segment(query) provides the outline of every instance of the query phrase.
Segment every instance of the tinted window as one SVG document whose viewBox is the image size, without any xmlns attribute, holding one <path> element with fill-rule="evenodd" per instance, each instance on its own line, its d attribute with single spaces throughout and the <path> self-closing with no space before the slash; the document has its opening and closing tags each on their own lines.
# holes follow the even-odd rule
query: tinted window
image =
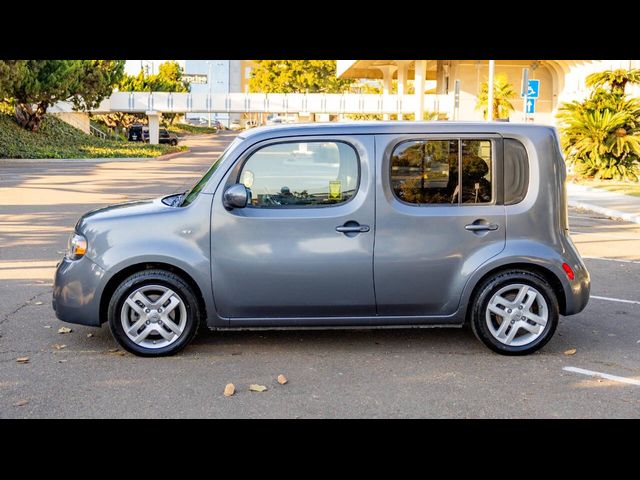
<svg viewBox="0 0 640 480">
<path fill-rule="evenodd" d="M 457 203 L 457 191 L 458 179 L 457 170 L 459 141 L 455 140 L 432 140 L 430 141 L 414 141 L 404 142 L 397 146 L 392 154 L 391 179 L 393 189 L 398 198 L 408 203 L 425 204 L 442 204 Z"/>
<path fill-rule="evenodd" d="M 492 144 L 490 140 L 423 140 L 403 142 L 394 149 L 391 158 L 391 178 L 392 188 L 396 196 L 405 202 L 417 204 L 432 204 L 487 203 L 492 201 Z M 462 162 L 462 174 L 459 176 L 459 166 Z M 461 179 L 462 189 L 459 188 Z"/>
<path fill-rule="evenodd" d="M 492 200 L 492 148 L 491 140 L 465 140 L 462 140 L 462 203 L 490 203 Z"/>
<path fill-rule="evenodd" d="M 300 208 L 338 204 L 348 201 L 356 193 L 359 180 L 358 158 L 354 148 L 343 142 L 294 142 L 275 144 L 264 147 L 252 154 L 242 167 L 238 181 L 244 184 L 249 190 L 251 194 L 250 206 L 276 208 L 296 207 Z"/>
<path fill-rule="evenodd" d="M 504 144 L 504 194 L 505 204 L 509 205 L 517 203 L 523 200 L 527 191 L 529 179 L 529 168 L 528 157 L 524 145 L 517 140 L 511 139 L 505 139 Z"/>
</svg>

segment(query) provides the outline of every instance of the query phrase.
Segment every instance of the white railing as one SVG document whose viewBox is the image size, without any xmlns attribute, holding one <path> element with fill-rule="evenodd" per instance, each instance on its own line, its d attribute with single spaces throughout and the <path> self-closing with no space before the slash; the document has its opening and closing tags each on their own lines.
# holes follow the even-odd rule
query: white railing
<svg viewBox="0 0 640 480">
<path fill-rule="evenodd" d="M 417 98 L 413 95 L 342 94 L 252 94 L 234 93 L 224 94 L 153 92 L 116 92 L 95 111 L 145 112 L 150 111 L 184 113 L 188 112 L 201 113 L 308 113 L 343 114 L 352 113 L 399 114 L 415 113 Z M 448 113 L 452 110 L 452 95 L 426 94 L 424 98 L 424 111 Z"/>
</svg>

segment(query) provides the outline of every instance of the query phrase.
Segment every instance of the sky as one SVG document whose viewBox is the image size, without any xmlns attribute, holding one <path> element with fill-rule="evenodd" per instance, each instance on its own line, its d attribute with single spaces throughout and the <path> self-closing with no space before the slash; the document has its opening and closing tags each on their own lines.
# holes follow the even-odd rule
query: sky
<svg viewBox="0 0 640 480">
<path fill-rule="evenodd" d="M 150 69 L 150 73 L 157 73 L 158 69 L 158 65 L 168 60 L 126 60 L 125 68 L 125 72 L 130 75 L 137 75 L 141 68 L 141 61 L 144 64 L 148 64 Z M 177 61 L 184 69 L 184 60 L 177 60 Z"/>
</svg>

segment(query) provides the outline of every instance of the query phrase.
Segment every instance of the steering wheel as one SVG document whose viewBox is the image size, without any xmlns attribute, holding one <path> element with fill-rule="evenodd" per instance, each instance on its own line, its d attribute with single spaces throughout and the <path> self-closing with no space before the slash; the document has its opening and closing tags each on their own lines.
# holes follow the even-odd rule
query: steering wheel
<svg viewBox="0 0 640 480">
<path fill-rule="evenodd" d="M 269 195 L 268 194 L 264 196 L 265 200 L 271 204 L 272 205 L 280 205 L 282 204 L 278 201 L 274 199 Z"/>
</svg>

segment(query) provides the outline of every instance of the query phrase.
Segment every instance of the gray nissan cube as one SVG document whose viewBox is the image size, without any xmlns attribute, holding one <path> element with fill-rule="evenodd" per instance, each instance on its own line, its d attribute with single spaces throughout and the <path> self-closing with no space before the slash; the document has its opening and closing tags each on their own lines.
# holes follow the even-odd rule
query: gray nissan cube
<svg viewBox="0 0 640 480">
<path fill-rule="evenodd" d="M 573 315 L 586 308 L 591 279 L 569 235 L 564 162 L 554 127 L 503 123 L 423 122 L 357 122 L 351 123 L 288 125 L 251 129 L 238 136 L 191 189 L 181 194 L 111 206 L 90 212 L 80 218 L 69 241 L 69 251 L 56 269 L 52 308 L 62 321 L 98 327 L 107 321 L 115 338 L 125 350 L 144 356 L 171 355 L 185 348 L 201 325 L 213 330 L 236 329 L 330 327 L 463 327 L 466 323 L 486 346 L 500 354 L 519 355 L 535 352 L 552 338 L 560 315 Z"/>
</svg>

